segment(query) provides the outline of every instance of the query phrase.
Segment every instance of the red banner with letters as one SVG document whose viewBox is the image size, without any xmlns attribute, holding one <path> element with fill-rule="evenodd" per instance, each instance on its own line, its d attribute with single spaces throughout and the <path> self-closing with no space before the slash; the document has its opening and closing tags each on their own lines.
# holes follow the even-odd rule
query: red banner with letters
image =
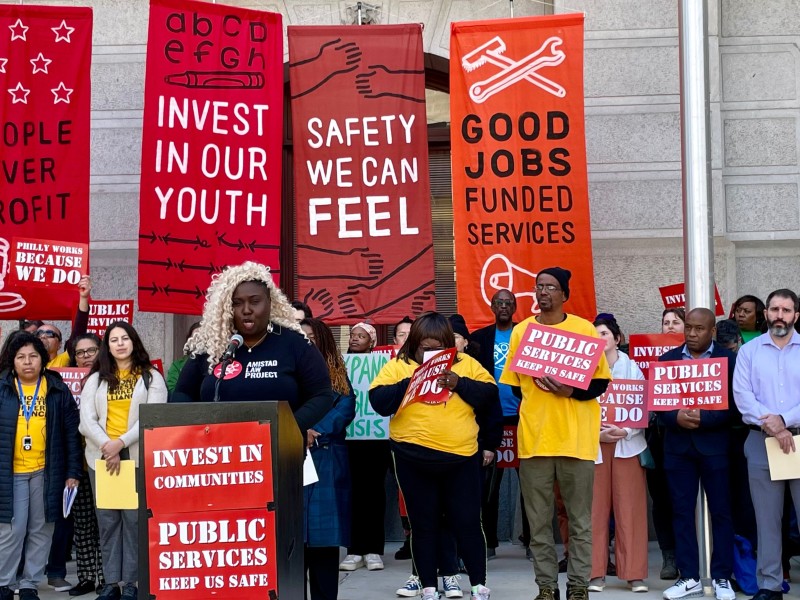
<svg viewBox="0 0 800 600">
<path fill-rule="evenodd" d="M 604 342 L 598 338 L 575 333 L 537 324 L 532 322 L 528 326 L 518 346 L 509 368 L 513 371 L 536 378 L 548 376 L 564 384 L 587 390 L 605 347 Z"/>
<path fill-rule="evenodd" d="M 124 321 L 130 324 L 133 322 L 133 300 L 93 300 L 90 302 L 89 317 L 87 328 L 87 333 L 93 333 L 102 338 L 105 334 L 107 328 L 110 323 L 117 321 Z"/>
<path fill-rule="evenodd" d="M 77 285 L 49 292 L 26 282 L 14 283 L 8 279 L 12 263 L 16 258 L 12 238 L 42 238 L 82 244 L 89 243 L 90 110 L 91 80 L 87 75 L 91 68 L 92 32 L 92 8 L 24 6 L 5 4 L 0 6 L 0 169 L 0 319 L 72 319 L 78 300 Z"/>
<path fill-rule="evenodd" d="M 661 355 L 674 348 L 683 345 L 685 341 L 684 335 L 677 333 L 668 333 L 666 334 L 633 334 L 629 336 L 629 348 L 628 352 L 629 356 L 637 365 L 647 379 L 650 365 L 657 360 Z"/>
<path fill-rule="evenodd" d="M 353 324 L 366 318 L 377 324 L 393 324 L 407 315 L 434 308 L 434 262 L 431 223 L 422 27 L 417 24 L 358 27 L 288 27 L 294 148 L 298 297 L 311 306 L 315 314 L 331 325 Z"/>
<path fill-rule="evenodd" d="M 277 275 L 279 267 L 283 98 L 282 29 L 280 14 L 187 0 L 151 0 L 146 68 L 141 181 L 138 287 L 139 310 L 189 314 L 201 314 L 206 289 L 213 275 L 226 266 L 252 260 L 270 266 Z"/>
<path fill-rule="evenodd" d="M 670 361 L 652 363 L 648 377 L 648 409 L 652 411 L 667 411 L 685 409 L 724 410 L 728 409 L 728 361 L 724 358 Z"/>
<path fill-rule="evenodd" d="M 437 382 L 439 378 L 445 371 L 450 370 L 456 355 L 456 349 L 452 348 L 438 352 L 427 360 L 414 371 L 402 401 L 396 413 L 400 412 L 403 408 L 411 404 L 419 402 L 427 404 L 439 404 L 447 401 L 450 394 L 448 389 L 439 386 Z"/>
<path fill-rule="evenodd" d="M 15 238 L 11 239 L 11 250 L 12 254 L 8 279 L 13 289 L 24 288 L 35 290 L 40 294 L 48 288 L 52 293 L 47 296 L 54 296 L 76 290 L 83 274 L 89 271 L 89 245 L 85 244 L 30 238 Z"/>
<path fill-rule="evenodd" d="M 646 398 L 646 388 L 647 384 L 645 380 L 627 380 L 621 379 L 610 382 L 606 392 L 597 399 L 601 409 L 601 423 L 612 424 L 620 427 L 641 428 L 648 427 L 648 414 Z"/>
<path fill-rule="evenodd" d="M 557 265 L 571 270 L 569 312 L 591 319 L 596 315 L 585 145 L 583 77 L 583 14 L 452 23 L 451 29 L 450 80 L 453 201 L 458 309 L 473 329 L 494 323 L 489 301 L 496 291 L 507 287 L 516 295 L 520 319 L 540 312 L 533 291 L 538 270 Z"/>
<path fill-rule="evenodd" d="M 88 376 L 90 368 L 66 367 L 55 367 L 50 369 L 57 372 L 61 375 L 64 382 L 70 390 L 77 405 L 80 407 L 80 401 L 83 384 L 84 379 Z"/>
<path fill-rule="evenodd" d="M 680 308 L 684 308 L 686 303 L 685 296 L 685 283 L 678 283 L 660 287 L 659 290 L 665 309 Z M 715 305 L 715 315 L 718 317 L 726 315 L 725 310 L 716 284 L 714 285 Z"/>
</svg>

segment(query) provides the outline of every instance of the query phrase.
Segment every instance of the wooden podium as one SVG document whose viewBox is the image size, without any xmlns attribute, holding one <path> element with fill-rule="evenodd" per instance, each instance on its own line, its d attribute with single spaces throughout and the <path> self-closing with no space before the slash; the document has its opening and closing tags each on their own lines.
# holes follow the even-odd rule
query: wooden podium
<svg viewBox="0 0 800 600">
<path fill-rule="evenodd" d="M 302 487 L 303 439 L 287 402 L 143 404 L 140 408 L 140 451 L 137 487 L 139 498 L 139 597 L 161 600 L 255 599 L 303 600 L 304 596 L 303 492 Z"/>
</svg>

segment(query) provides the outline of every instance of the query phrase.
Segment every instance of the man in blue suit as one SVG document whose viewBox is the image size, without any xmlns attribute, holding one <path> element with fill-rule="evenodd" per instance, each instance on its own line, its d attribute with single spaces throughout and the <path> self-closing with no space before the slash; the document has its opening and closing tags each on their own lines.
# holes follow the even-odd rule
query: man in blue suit
<svg viewBox="0 0 800 600">
<path fill-rule="evenodd" d="M 683 409 L 661 413 L 661 418 L 666 427 L 665 440 L 665 468 L 669 490 L 673 505 L 673 520 L 676 542 L 676 561 L 681 577 L 663 593 L 664 600 L 675 600 L 704 595 L 700 578 L 699 557 L 695 518 L 696 505 L 700 482 L 705 490 L 711 519 L 713 540 L 713 553 L 711 559 L 711 573 L 716 600 L 734 600 L 735 596 L 728 579 L 732 571 L 734 535 L 729 494 L 729 461 L 728 457 L 730 422 L 729 410 Z M 726 358 L 728 362 L 728 382 L 729 406 L 734 406 L 732 380 L 735 363 L 735 354 L 713 341 L 715 330 L 715 314 L 706 308 L 697 308 L 687 313 L 685 324 L 685 344 L 662 355 L 658 361 L 693 360 L 711 358 Z"/>
</svg>

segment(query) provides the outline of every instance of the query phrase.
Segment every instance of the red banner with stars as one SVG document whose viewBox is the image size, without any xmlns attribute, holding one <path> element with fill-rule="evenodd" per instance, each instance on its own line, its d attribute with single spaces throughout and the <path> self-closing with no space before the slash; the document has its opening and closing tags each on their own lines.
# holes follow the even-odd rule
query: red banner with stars
<svg viewBox="0 0 800 600">
<path fill-rule="evenodd" d="M 276 279 L 279 268 L 283 102 L 283 40 L 280 14 L 188 0 L 151 0 L 147 49 L 141 180 L 138 297 L 140 310 L 184 314 L 200 314 L 212 275 L 229 266 L 252 260 L 270 266 Z"/>
<path fill-rule="evenodd" d="M 15 259 L 12 238 L 42 238 L 82 244 L 89 244 L 90 106 L 90 82 L 92 27 L 92 8 L 0 5 L 0 319 L 72 319 L 78 300 L 78 291 L 53 293 L 11 284 L 9 269 Z"/>
</svg>

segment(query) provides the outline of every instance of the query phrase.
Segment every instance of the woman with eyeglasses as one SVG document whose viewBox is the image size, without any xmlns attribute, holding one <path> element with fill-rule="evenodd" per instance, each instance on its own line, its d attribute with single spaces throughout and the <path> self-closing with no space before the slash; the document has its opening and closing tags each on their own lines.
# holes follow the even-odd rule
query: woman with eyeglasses
<svg viewBox="0 0 800 600">
<path fill-rule="evenodd" d="M 81 454 L 78 410 L 71 392 L 59 377 L 46 369 L 48 354 L 40 339 L 27 332 L 19 332 L 8 344 L 0 369 L 0 599 L 14 598 L 10 586 L 18 581 L 20 600 L 38 599 L 37 587 L 43 578 L 56 520 L 62 513 L 63 489 L 78 487 L 81 473 Z M 16 572 L 24 555 L 24 566 L 19 580 Z"/>
<path fill-rule="evenodd" d="M 120 474 L 121 460 L 133 460 L 138 469 L 139 451 L 139 408 L 142 404 L 167 403 L 167 390 L 163 377 L 153 366 L 137 331 L 127 322 L 117 321 L 110 324 L 101 343 L 97 357 L 85 382 L 81 397 L 80 416 L 80 430 L 86 440 L 85 456 L 88 464 L 92 487 L 96 489 L 95 465 L 97 460 L 104 460 L 106 470 L 113 476 Z M 101 589 L 99 600 L 135 600 L 137 596 L 138 566 L 138 511 L 97 509 L 97 518 L 106 584 Z"/>
<path fill-rule="evenodd" d="M 90 276 L 86 275 L 81 278 L 78 284 L 79 296 L 79 304 L 72 327 L 72 337 L 66 341 L 65 350 L 61 352 L 62 334 L 60 329 L 51 323 L 42 323 L 34 334 L 42 340 L 49 357 L 47 368 L 69 366 L 70 360 L 69 349 L 77 337 L 86 333 L 89 314 L 89 300 L 92 288 Z"/>
</svg>

